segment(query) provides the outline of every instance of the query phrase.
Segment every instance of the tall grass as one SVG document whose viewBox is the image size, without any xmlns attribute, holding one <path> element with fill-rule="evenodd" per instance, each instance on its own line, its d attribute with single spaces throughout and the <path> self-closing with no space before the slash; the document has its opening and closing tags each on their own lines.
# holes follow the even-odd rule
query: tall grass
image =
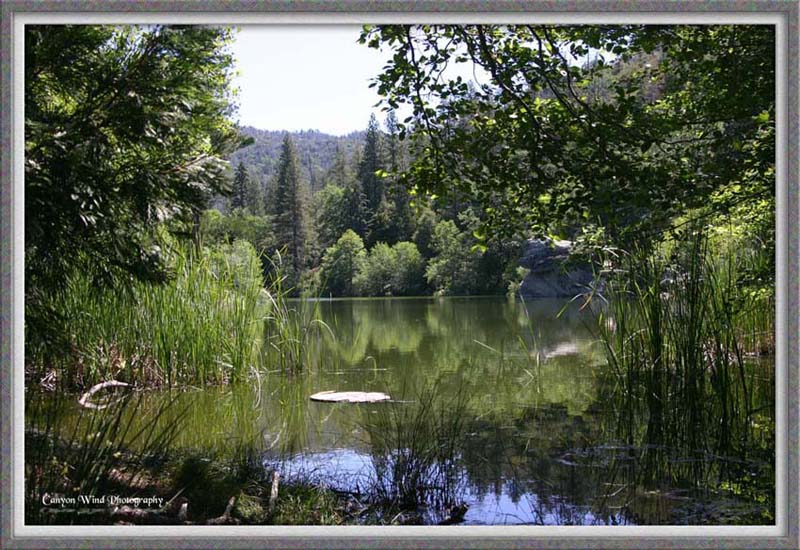
<svg viewBox="0 0 800 550">
<path fill-rule="evenodd" d="M 372 496 L 382 504 L 413 510 L 423 507 L 442 513 L 445 509 L 458 503 L 463 480 L 459 454 L 464 438 L 464 424 L 468 401 L 466 393 L 462 390 L 445 399 L 435 383 L 419 391 L 411 402 L 402 401 L 379 405 L 372 413 L 365 415 L 362 427 L 368 435 L 373 465 Z"/>
<path fill-rule="evenodd" d="M 63 351 L 30 346 L 28 361 L 39 365 L 51 363 L 54 355 L 60 358 L 61 373 L 74 385 L 87 386 L 103 379 L 114 378 L 149 385 L 203 384 L 233 382 L 246 378 L 258 365 L 261 321 L 269 312 L 269 302 L 265 299 L 258 258 L 250 245 L 241 240 L 223 249 L 196 254 L 190 246 L 174 242 L 166 242 L 167 260 L 175 276 L 167 284 L 158 285 L 142 282 L 132 282 L 116 288 L 98 288 L 86 273 L 74 273 L 68 278 L 64 290 L 50 297 L 52 309 L 59 313 L 69 333 L 70 349 Z"/>
<path fill-rule="evenodd" d="M 266 363 L 280 371 L 295 374 L 312 366 L 318 358 L 320 340 L 326 333 L 335 339 L 332 329 L 320 317 L 318 300 L 289 299 L 295 290 L 286 286 L 288 278 L 284 272 L 281 255 L 277 254 L 276 259 L 272 261 L 271 274 L 266 294 L 269 302 L 269 312 L 265 319 L 263 334 L 265 346 L 263 356 Z"/>
<path fill-rule="evenodd" d="M 25 514 L 27 523 L 74 522 L 82 505 L 66 506 L 73 511 L 56 517 L 47 510 L 59 511 L 61 507 L 48 508 L 42 500 L 45 495 L 62 495 L 75 498 L 79 495 L 102 496 L 108 487 L 129 484 L 142 477 L 147 462 L 164 456 L 181 427 L 182 413 L 172 414 L 169 423 L 160 421 L 168 410 L 174 412 L 172 401 L 165 401 L 157 409 L 149 410 L 142 406 L 142 394 L 127 393 L 104 408 L 96 410 L 82 409 L 77 418 L 61 414 L 66 404 L 60 392 L 54 395 L 31 393 L 26 396 L 25 481 Z"/>
<path fill-rule="evenodd" d="M 702 468 L 708 455 L 746 457 L 752 446 L 754 416 L 751 355 L 765 351 L 773 331 L 773 304 L 770 292 L 754 292 L 742 283 L 742 274 L 753 257 L 747 250 L 731 247 L 723 251 L 702 231 L 696 231 L 686 242 L 652 251 L 632 251 L 617 258 L 618 269 L 608 282 L 606 291 L 610 304 L 599 316 L 598 331 L 617 382 L 617 395 L 613 402 L 617 409 L 617 432 L 630 445 L 646 449 L 645 464 L 665 466 L 658 453 L 667 452 L 690 466 L 696 479 L 709 472 Z"/>
</svg>

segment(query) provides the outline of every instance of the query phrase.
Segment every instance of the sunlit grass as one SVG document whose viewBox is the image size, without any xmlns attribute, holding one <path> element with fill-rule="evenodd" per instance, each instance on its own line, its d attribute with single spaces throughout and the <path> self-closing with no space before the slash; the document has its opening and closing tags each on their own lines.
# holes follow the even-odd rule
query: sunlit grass
<svg viewBox="0 0 800 550">
<path fill-rule="evenodd" d="M 314 362 L 316 346 L 323 330 L 333 337 L 330 327 L 319 319 L 317 305 L 287 298 L 292 289 L 284 288 L 285 278 L 278 263 L 265 289 L 258 257 L 250 244 L 240 241 L 197 254 L 191 246 L 168 240 L 165 244 L 173 278 L 164 285 L 130 281 L 125 287 L 109 288 L 97 287 L 85 273 L 74 273 L 68 278 L 64 289 L 50 297 L 51 306 L 69 330 L 68 350 L 29 346 L 27 361 L 41 372 L 48 366 L 57 365 L 63 382 L 70 386 L 86 387 L 100 380 L 116 379 L 149 386 L 177 386 L 234 383 L 260 377 L 266 371 L 300 372 Z"/>
</svg>

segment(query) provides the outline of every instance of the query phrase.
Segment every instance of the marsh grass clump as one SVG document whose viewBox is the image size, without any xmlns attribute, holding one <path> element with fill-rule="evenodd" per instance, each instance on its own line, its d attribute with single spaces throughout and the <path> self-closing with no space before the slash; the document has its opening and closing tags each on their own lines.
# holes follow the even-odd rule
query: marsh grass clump
<svg viewBox="0 0 800 550">
<path fill-rule="evenodd" d="M 435 516 L 443 516 L 446 509 L 460 503 L 459 499 L 463 484 L 460 451 L 464 437 L 465 416 L 468 404 L 466 392 L 461 390 L 446 397 L 437 384 L 417 391 L 412 400 L 380 404 L 371 410 L 365 408 L 362 427 L 368 435 L 373 469 L 370 491 L 372 499 L 389 509 L 418 510 L 425 508 Z"/>
<path fill-rule="evenodd" d="M 698 229 L 683 241 L 649 251 L 634 250 L 617 258 L 618 269 L 610 278 L 606 291 L 610 306 L 598 316 L 598 331 L 618 388 L 611 401 L 616 413 L 616 433 L 632 448 L 640 449 L 644 474 L 687 481 L 696 486 L 712 487 L 724 480 L 754 475 L 761 461 L 773 444 L 754 426 L 770 424 L 771 410 L 754 410 L 754 394 L 775 377 L 771 366 L 754 362 L 752 357 L 764 352 L 774 331 L 774 303 L 770 289 L 755 290 L 747 285 L 745 276 L 755 255 L 745 247 L 721 247 L 707 232 Z M 743 460 L 727 460 L 734 455 Z"/>
<path fill-rule="evenodd" d="M 233 382 L 247 378 L 257 365 L 260 342 L 260 321 L 267 313 L 258 258 L 250 243 L 238 241 L 223 250 L 206 250 L 199 253 L 190 245 L 163 235 L 162 243 L 173 278 L 163 284 L 135 281 L 110 287 L 98 286 L 89 274 L 75 271 L 67 278 L 65 286 L 48 297 L 48 307 L 62 323 L 69 344 L 59 348 L 32 340 L 26 348 L 26 359 L 30 369 L 40 371 L 54 366 L 67 385 L 85 387 L 102 380 L 117 379 L 141 385 L 168 386 Z"/>
<path fill-rule="evenodd" d="M 84 409 L 71 422 L 61 412 L 66 405 L 57 391 L 56 395 L 29 395 L 26 404 L 27 425 L 25 436 L 25 510 L 26 522 L 37 524 L 76 522 L 79 510 L 77 505 L 65 510 L 43 506 L 43 498 L 46 494 L 75 498 L 79 495 L 102 495 L 110 487 L 134 493 L 147 477 L 148 464 L 163 459 L 181 425 L 182 414 L 172 415 L 169 423 L 158 422 L 174 404 L 166 401 L 154 409 L 146 409 L 141 394 L 127 394 L 109 402 L 106 407 L 95 410 Z M 58 511 L 58 517 L 51 513 L 54 509 Z"/>
<path fill-rule="evenodd" d="M 281 496 L 277 499 L 275 508 L 270 523 L 277 525 L 338 525 L 346 522 L 346 518 L 340 500 L 333 492 L 325 488 L 309 484 L 294 484 L 283 487 Z"/>
<path fill-rule="evenodd" d="M 234 514 L 246 524 L 257 525 L 266 523 L 268 517 L 268 513 L 262 498 L 247 493 L 242 490 L 237 497 L 234 509 Z"/>
</svg>

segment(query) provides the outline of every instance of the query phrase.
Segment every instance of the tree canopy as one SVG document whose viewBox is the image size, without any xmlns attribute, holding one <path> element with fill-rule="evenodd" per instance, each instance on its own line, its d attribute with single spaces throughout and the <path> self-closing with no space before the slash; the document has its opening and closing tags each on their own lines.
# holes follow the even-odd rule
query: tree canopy
<svg viewBox="0 0 800 550">
<path fill-rule="evenodd" d="M 55 286 L 68 271 L 80 265 L 102 280 L 120 276 L 148 279 L 162 279 L 165 274 L 158 250 L 150 238 L 154 223 L 168 218 L 196 216 L 210 194 L 229 192 L 228 155 L 242 143 L 231 119 L 233 108 L 231 88 L 232 58 L 226 47 L 231 33 L 225 28 L 192 26 L 138 26 L 36 25 L 25 27 L 25 79 L 26 278 L 30 289 Z"/>
<path fill-rule="evenodd" d="M 406 175 L 408 183 L 429 196 L 469 196 L 481 206 L 486 217 L 478 235 L 509 233 L 522 228 L 576 236 L 601 234 L 616 244 L 642 239 L 671 225 L 677 217 L 696 208 L 721 213 L 743 205 L 771 213 L 774 194 L 774 28 L 760 25 L 712 26 L 582 26 L 384 25 L 364 28 L 360 40 L 371 48 L 388 48 L 393 55 L 374 81 L 388 111 L 408 104 L 414 112 L 397 128 L 418 143 L 420 152 Z M 477 84 L 452 75 L 447 67 L 474 63 Z"/>
</svg>

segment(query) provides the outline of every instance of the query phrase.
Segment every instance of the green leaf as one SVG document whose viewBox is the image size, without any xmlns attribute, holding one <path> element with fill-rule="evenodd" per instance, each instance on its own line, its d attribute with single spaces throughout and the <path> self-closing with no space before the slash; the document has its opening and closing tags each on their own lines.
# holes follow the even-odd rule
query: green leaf
<svg viewBox="0 0 800 550">
<path fill-rule="evenodd" d="M 472 245 L 469 252 L 474 253 L 478 252 L 480 253 L 484 253 L 487 251 L 487 247 L 485 244 L 479 243 L 475 243 L 477 244 Z"/>
</svg>

